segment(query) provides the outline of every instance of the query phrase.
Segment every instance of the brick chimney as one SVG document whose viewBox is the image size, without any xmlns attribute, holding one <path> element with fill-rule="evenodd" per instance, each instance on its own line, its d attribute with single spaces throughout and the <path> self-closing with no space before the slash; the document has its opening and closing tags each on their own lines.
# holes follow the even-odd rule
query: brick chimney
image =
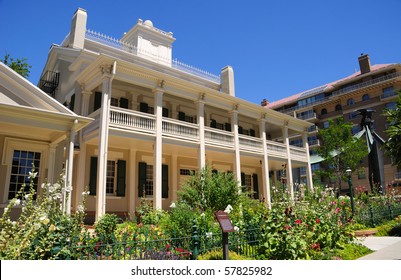
<svg viewBox="0 0 401 280">
<path fill-rule="evenodd" d="M 265 99 L 264 98 L 261 102 L 261 106 L 264 107 L 266 107 L 269 103 L 269 101 Z"/>
<path fill-rule="evenodd" d="M 361 74 L 369 73 L 371 70 L 371 68 L 369 56 L 368 54 L 363 54 L 363 52 L 359 58 L 358 58 Z"/>
</svg>

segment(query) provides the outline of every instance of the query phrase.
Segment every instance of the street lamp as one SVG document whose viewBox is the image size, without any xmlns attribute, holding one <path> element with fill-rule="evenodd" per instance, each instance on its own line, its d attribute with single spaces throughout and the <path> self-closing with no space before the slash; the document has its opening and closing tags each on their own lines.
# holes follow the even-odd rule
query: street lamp
<svg viewBox="0 0 401 280">
<path fill-rule="evenodd" d="M 352 183 L 351 178 L 352 171 L 349 167 L 346 171 L 346 173 L 348 177 L 349 192 L 350 196 L 351 207 L 352 213 L 352 218 L 354 215 L 355 210 L 354 207 L 354 199 Z"/>
</svg>

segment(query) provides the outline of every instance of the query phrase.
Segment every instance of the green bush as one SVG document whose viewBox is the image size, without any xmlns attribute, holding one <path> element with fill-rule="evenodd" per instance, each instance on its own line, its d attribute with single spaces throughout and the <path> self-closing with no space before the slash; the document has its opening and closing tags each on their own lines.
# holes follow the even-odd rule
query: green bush
<svg viewBox="0 0 401 280">
<path fill-rule="evenodd" d="M 117 228 L 117 224 L 121 222 L 119 218 L 116 214 L 111 214 L 107 213 L 102 216 L 99 219 L 94 225 L 94 228 L 96 236 L 98 237 L 99 241 L 106 243 L 112 243 L 114 238 L 114 234 Z"/>
<path fill-rule="evenodd" d="M 401 236 L 401 216 L 398 216 L 393 220 L 385 223 L 377 227 L 376 226 L 377 231 L 376 236 Z"/>
<path fill-rule="evenodd" d="M 197 259 L 200 260 L 223 260 L 223 254 L 222 250 L 213 250 L 201 255 L 199 255 Z M 240 255 L 230 250 L 228 256 L 229 260 L 252 260 L 252 259 L 245 256 Z"/>
<path fill-rule="evenodd" d="M 69 215 L 60 206 L 65 204 L 71 194 L 71 188 L 65 187 L 62 178 L 55 184 L 42 183 L 42 194 L 38 196 L 34 188 L 33 182 L 37 174 L 33 168 L 29 175 L 30 181 L 29 186 L 23 185 L 16 198 L 12 199 L 5 211 L 0 219 L 0 259 L 27 260 L 56 259 L 64 259 L 75 258 L 74 252 L 73 248 L 78 245 L 86 234 L 83 230 L 84 210 L 85 200 L 88 193 L 83 192 L 84 200 L 83 205 L 78 206 L 76 213 Z M 10 221 L 10 215 L 11 209 L 18 205 L 22 205 L 22 209 L 21 214 L 16 221 Z"/>
</svg>

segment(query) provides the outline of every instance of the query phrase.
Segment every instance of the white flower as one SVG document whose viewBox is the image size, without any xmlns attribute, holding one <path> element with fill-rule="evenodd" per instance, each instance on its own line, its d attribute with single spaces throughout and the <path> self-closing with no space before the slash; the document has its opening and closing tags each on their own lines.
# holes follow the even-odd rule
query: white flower
<svg viewBox="0 0 401 280">
<path fill-rule="evenodd" d="M 29 177 L 33 179 L 36 178 L 36 177 L 38 173 L 39 172 L 29 172 Z"/>
<path fill-rule="evenodd" d="M 36 230 L 38 230 L 41 226 L 41 224 L 39 223 L 38 223 L 34 224 L 35 231 Z"/>
<path fill-rule="evenodd" d="M 205 215 L 205 213 L 201 213 L 201 215 L 199 216 L 204 217 Z"/>
<path fill-rule="evenodd" d="M 8 208 L 6 206 L 4 209 L 4 212 L 7 212 L 8 210 Z"/>
<path fill-rule="evenodd" d="M 84 212 L 84 206 L 83 205 L 79 205 L 77 208 L 77 212 L 82 212 L 80 213 Z"/>
<path fill-rule="evenodd" d="M 27 194 L 23 197 L 27 200 L 29 199 L 29 194 Z"/>
<path fill-rule="evenodd" d="M 234 225 L 234 229 L 237 233 L 239 231 L 239 227 L 235 226 Z"/>
<path fill-rule="evenodd" d="M 21 201 L 20 199 L 16 199 L 15 204 L 16 205 L 20 205 Z"/>
<path fill-rule="evenodd" d="M 228 214 L 231 212 L 232 209 L 233 211 L 233 207 L 229 204 L 230 205 L 227 205 L 226 209 L 223 211 Z"/>
<path fill-rule="evenodd" d="M 12 222 L 12 226 L 15 226 L 17 223 L 18 222 L 14 221 Z"/>
<path fill-rule="evenodd" d="M 173 202 L 172 204 L 171 202 L 170 208 L 176 208 L 176 204 Z"/>
<path fill-rule="evenodd" d="M 207 232 L 206 234 L 206 238 L 211 238 L 213 234 L 212 232 Z"/>
</svg>

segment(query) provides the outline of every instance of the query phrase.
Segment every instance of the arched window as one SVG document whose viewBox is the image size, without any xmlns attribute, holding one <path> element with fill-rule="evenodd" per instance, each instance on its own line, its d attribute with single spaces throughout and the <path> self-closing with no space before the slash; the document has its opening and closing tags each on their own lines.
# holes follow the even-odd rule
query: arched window
<svg viewBox="0 0 401 280">
<path fill-rule="evenodd" d="M 364 94 L 362 97 L 362 101 L 366 101 L 370 99 L 369 95 L 368 94 Z"/>
<path fill-rule="evenodd" d="M 325 108 L 324 107 L 321 111 L 321 115 L 326 115 L 327 113 L 327 109 Z"/>
<path fill-rule="evenodd" d="M 342 109 L 342 108 L 341 104 L 337 104 L 335 107 L 335 111 L 341 111 Z"/>
<path fill-rule="evenodd" d="M 355 104 L 355 103 L 354 99 L 351 98 L 347 100 L 347 105 L 349 106 Z"/>
</svg>

